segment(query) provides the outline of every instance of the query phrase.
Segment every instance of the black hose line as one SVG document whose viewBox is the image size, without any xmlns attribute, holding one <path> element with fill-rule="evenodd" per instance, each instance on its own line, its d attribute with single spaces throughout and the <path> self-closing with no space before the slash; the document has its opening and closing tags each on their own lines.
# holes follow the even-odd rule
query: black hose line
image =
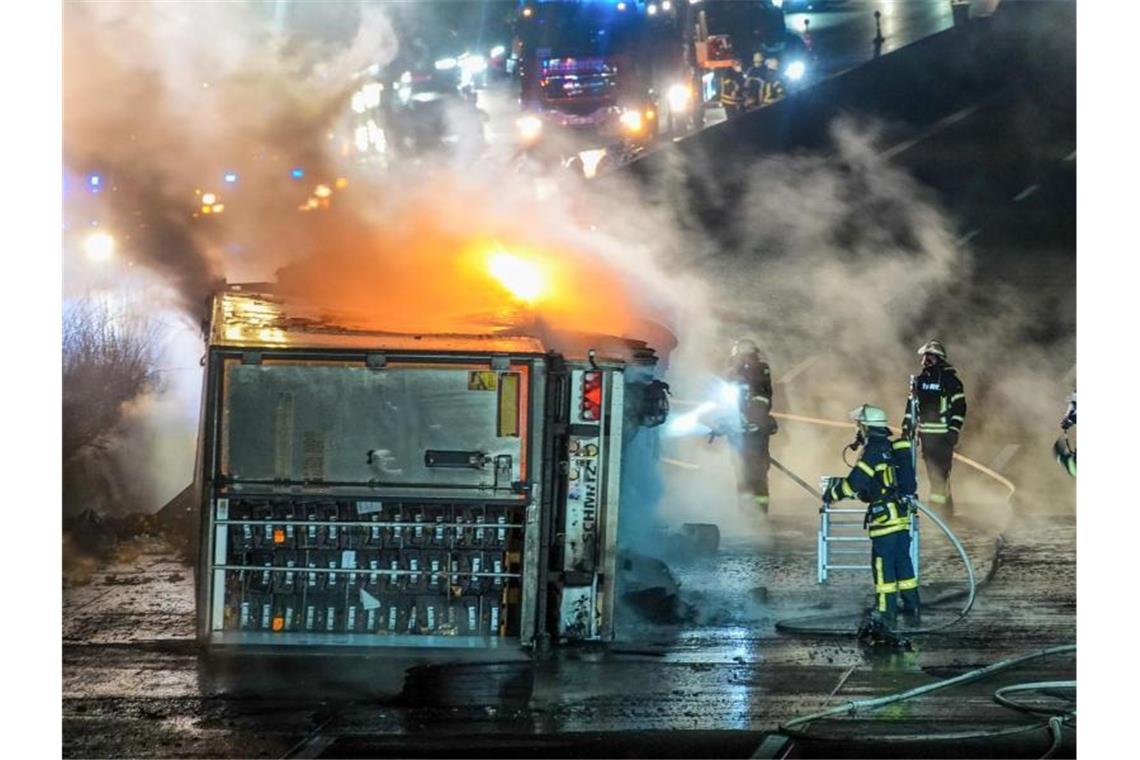
<svg viewBox="0 0 1140 760">
<path fill-rule="evenodd" d="M 807 715 L 794 718 L 779 725 L 778 731 L 791 737 L 818 741 L 867 742 L 916 742 L 992 738 L 1046 728 L 1050 731 L 1052 743 L 1045 757 L 1051 757 L 1061 744 L 1061 727 L 1064 721 L 1075 716 L 1075 710 L 1057 711 L 1047 722 L 1005 729 L 936 734 L 906 734 L 869 737 L 865 735 L 832 737 L 809 734 L 797 728 L 818 720 L 844 714 L 853 715 L 860 710 L 877 708 L 918 697 L 931 692 L 983 679 L 997 673 L 1033 660 L 1059 654 L 1076 653 L 1076 644 L 1052 647 L 1013 658 L 1009 658 L 957 676 L 901 692 L 880 697 L 850 702 Z M 1044 682 L 1007 686 L 995 692 L 995 700 L 1005 704 L 996 697 L 1012 691 L 1027 691 L 1076 683 L 1074 682 Z"/>
</svg>

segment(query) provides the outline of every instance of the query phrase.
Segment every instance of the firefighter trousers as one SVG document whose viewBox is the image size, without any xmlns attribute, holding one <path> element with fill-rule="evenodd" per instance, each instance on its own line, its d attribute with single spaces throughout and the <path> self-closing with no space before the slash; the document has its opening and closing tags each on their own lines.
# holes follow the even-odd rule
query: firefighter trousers
<svg viewBox="0 0 1140 760">
<path fill-rule="evenodd" d="M 929 500 L 933 506 L 944 508 L 946 512 L 951 512 L 953 508 L 950 480 L 954 449 L 946 434 L 919 434 L 923 460 L 925 464 L 930 490 Z"/>
<path fill-rule="evenodd" d="M 918 612 L 920 608 L 918 582 L 910 556 L 911 538 L 908 530 L 902 530 L 883 536 L 872 538 L 872 567 L 875 589 L 875 610 L 884 615 L 891 624 L 895 622 L 899 607 L 898 600 L 900 595 L 908 612 Z"/>
<path fill-rule="evenodd" d="M 758 508 L 766 513 L 769 503 L 769 494 L 768 473 L 770 466 L 769 434 L 765 432 L 756 431 L 743 433 L 740 441 L 739 454 L 738 491 L 752 495 Z"/>
</svg>

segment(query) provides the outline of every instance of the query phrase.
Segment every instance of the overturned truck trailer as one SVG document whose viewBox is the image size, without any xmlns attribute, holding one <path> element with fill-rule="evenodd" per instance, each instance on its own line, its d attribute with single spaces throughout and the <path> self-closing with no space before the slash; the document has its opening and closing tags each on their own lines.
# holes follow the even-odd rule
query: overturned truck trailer
<svg viewBox="0 0 1140 760">
<path fill-rule="evenodd" d="M 198 637 L 211 654 L 249 651 L 300 652 L 315 648 L 399 648 L 443 659 L 463 659 L 487 650 L 524 657 L 551 641 L 610 640 L 614 627 L 616 543 L 624 445 L 639 427 L 660 424 L 668 408 L 664 395 L 652 377 L 657 355 L 643 342 L 607 337 L 575 336 L 573 349 L 552 350 L 539 338 L 526 335 L 415 335 L 371 332 L 293 316 L 270 294 L 229 286 L 212 300 L 196 485 L 202 501 L 201 551 L 197 584 Z"/>
</svg>

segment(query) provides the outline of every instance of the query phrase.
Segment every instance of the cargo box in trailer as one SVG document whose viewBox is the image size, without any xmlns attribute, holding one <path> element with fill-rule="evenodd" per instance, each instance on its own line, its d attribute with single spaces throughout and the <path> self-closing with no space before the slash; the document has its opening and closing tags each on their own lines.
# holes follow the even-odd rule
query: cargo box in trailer
<svg viewBox="0 0 1140 760">
<path fill-rule="evenodd" d="M 524 656 L 552 641 L 606 641 L 613 636 L 623 445 L 639 427 L 663 422 L 668 407 L 661 384 L 652 379 L 657 356 L 645 343 L 621 338 L 575 335 L 554 350 L 533 334 L 417 335 L 374 332 L 292 315 L 272 294 L 231 285 L 214 297 L 208 334 L 202 422 L 195 488 L 202 501 L 201 551 L 197 583 L 197 635 L 209 652 L 305 652 L 330 648 L 399 648 L 460 660 L 490 650 Z"/>
</svg>

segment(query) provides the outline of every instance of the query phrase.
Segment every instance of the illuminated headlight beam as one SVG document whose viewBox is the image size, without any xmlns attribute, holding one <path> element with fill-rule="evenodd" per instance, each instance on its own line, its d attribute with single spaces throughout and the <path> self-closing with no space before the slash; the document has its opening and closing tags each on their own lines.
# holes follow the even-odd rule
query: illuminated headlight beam
<svg viewBox="0 0 1140 760">
<path fill-rule="evenodd" d="M 667 100 L 672 111 L 679 113 L 687 111 L 690 106 L 692 98 L 692 94 L 690 88 L 682 84 L 673 84 L 667 91 Z"/>
<path fill-rule="evenodd" d="M 526 115 L 521 117 L 517 120 L 516 124 L 520 137 L 525 141 L 530 142 L 535 140 L 541 135 L 543 128 L 543 124 L 541 119 L 534 115 Z"/>
<path fill-rule="evenodd" d="M 89 259 L 100 262 L 109 260 L 114 255 L 116 244 L 113 236 L 105 232 L 93 232 L 87 236 L 84 242 L 84 251 Z"/>
<path fill-rule="evenodd" d="M 802 79 L 806 71 L 806 66 L 803 61 L 795 60 L 788 64 L 785 72 L 790 81 L 798 81 Z"/>
</svg>

